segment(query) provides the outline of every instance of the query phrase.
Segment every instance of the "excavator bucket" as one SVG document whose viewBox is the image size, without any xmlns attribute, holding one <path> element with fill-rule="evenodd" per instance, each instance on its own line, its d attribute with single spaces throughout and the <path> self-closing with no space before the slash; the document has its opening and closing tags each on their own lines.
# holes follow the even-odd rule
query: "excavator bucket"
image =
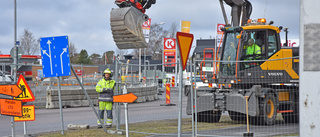
<svg viewBox="0 0 320 137">
<path fill-rule="evenodd" d="M 148 16 L 137 9 L 133 7 L 124 7 L 126 8 L 122 8 L 112 9 L 110 17 L 111 30 L 112 30 L 113 37 L 116 44 L 119 49 L 127 49 L 142 48 L 146 48 L 147 44 L 144 37 L 142 29 L 142 24 L 150 18 Z"/>
</svg>

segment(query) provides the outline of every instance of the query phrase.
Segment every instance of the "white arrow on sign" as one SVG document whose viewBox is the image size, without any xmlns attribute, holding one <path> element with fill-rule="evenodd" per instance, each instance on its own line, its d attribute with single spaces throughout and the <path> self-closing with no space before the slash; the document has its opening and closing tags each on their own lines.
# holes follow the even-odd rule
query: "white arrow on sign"
<svg viewBox="0 0 320 137">
<path fill-rule="evenodd" d="M 53 74 L 52 64 L 51 53 L 51 47 L 50 49 L 51 41 L 49 40 L 48 39 L 47 43 L 49 47 L 49 54 L 45 51 L 47 50 L 42 50 L 43 54 L 48 56 L 50 59 L 51 75 L 52 74 Z"/>
<path fill-rule="evenodd" d="M 61 65 L 62 75 L 64 73 L 63 70 L 63 62 L 62 57 L 63 53 L 66 53 L 67 52 L 67 48 L 63 48 L 63 51 L 60 55 Z"/>
</svg>

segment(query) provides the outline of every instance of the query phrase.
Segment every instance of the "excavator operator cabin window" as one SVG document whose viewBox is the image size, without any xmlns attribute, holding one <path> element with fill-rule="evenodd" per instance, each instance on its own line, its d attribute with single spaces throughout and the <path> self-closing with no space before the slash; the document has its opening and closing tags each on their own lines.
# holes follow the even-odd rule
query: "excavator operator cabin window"
<svg viewBox="0 0 320 137">
<path fill-rule="evenodd" d="M 245 35 L 245 39 L 243 39 L 242 54 L 240 55 L 242 55 L 240 59 L 244 61 L 246 61 L 241 63 L 241 70 L 253 67 L 258 66 L 262 63 L 256 60 L 260 60 L 264 59 L 265 55 L 265 37 L 266 31 L 260 31 L 256 30 L 258 31 L 246 31 L 244 35 Z"/>
<path fill-rule="evenodd" d="M 269 30 L 268 35 L 268 57 L 270 57 L 277 51 L 276 40 L 277 42 L 276 37 L 276 32 L 272 30 L 273 31 Z"/>
<path fill-rule="evenodd" d="M 240 33 L 238 32 L 229 32 L 225 34 L 225 38 L 224 42 L 225 44 L 222 55 L 221 69 L 222 75 L 227 76 L 233 76 L 235 75 L 236 59 L 239 40 L 237 37 Z"/>
</svg>

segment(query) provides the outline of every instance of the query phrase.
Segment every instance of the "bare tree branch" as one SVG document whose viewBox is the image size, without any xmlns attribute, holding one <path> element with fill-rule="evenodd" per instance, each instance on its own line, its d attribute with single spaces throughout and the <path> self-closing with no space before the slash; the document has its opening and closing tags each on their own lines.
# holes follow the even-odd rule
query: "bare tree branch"
<svg viewBox="0 0 320 137">
<path fill-rule="evenodd" d="M 39 51 L 39 40 L 36 40 L 32 34 L 33 33 L 28 30 L 29 29 L 24 29 L 23 35 L 20 36 L 19 40 L 21 44 L 20 46 L 23 52 L 23 54 L 28 55 L 34 55 L 38 53 L 39 53 L 40 49 Z"/>
</svg>

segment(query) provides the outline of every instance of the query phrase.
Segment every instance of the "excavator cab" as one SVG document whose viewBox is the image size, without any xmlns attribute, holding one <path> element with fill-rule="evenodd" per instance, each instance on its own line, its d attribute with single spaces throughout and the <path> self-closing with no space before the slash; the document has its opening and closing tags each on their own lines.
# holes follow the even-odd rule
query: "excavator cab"
<svg viewBox="0 0 320 137">
<path fill-rule="evenodd" d="M 219 75 L 219 80 L 215 82 L 220 83 L 229 84 L 254 83 L 254 81 L 249 80 L 257 79 L 261 78 L 265 73 L 267 74 L 273 66 L 268 65 L 271 61 L 265 61 L 271 59 L 278 58 L 279 51 L 281 50 L 280 39 L 279 32 L 280 34 L 281 27 L 273 26 L 265 23 L 263 24 L 256 23 L 252 25 L 252 23 L 245 26 L 237 27 L 229 27 L 223 28 L 224 33 L 224 37 L 220 54 L 220 62 L 218 70 L 220 71 L 215 74 Z M 254 43 L 250 45 L 250 41 Z M 262 82 L 270 82 L 266 80 Z M 268 79 L 265 76 L 264 79 Z M 287 79 L 288 81 L 291 79 Z M 282 65 L 281 68 L 282 71 Z"/>
<path fill-rule="evenodd" d="M 144 37 L 142 29 L 142 24 L 149 19 L 148 15 L 144 14 L 145 10 L 146 9 L 150 8 L 152 4 L 155 4 L 156 0 L 143 0 L 139 1 L 133 0 L 115 0 L 115 4 L 119 6 L 119 8 L 113 9 L 111 10 L 110 17 L 110 23 L 113 36 L 115 42 L 117 47 L 120 49 L 125 49 L 146 48 L 147 44 Z"/>
</svg>

